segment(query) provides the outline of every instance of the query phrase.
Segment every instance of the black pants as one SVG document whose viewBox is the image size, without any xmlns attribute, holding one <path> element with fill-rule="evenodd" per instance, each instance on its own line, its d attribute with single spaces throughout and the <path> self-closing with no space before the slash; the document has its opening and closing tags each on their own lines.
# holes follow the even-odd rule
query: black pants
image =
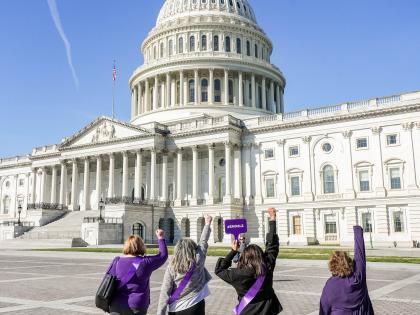
<svg viewBox="0 0 420 315">
<path fill-rule="evenodd" d="M 147 313 L 147 309 L 131 309 L 124 306 L 122 306 L 115 304 L 116 305 L 111 305 L 110 310 L 111 311 L 110 314 L 113 315 L 146 315 Z"/>
<path fill-rule="evenodd" d="M 169 312 L 169 315 L 205 315 L 205 300 L 202 300 L 201 302 L 186 310 L 185 310 L 178 312 Z"/>
</svg>

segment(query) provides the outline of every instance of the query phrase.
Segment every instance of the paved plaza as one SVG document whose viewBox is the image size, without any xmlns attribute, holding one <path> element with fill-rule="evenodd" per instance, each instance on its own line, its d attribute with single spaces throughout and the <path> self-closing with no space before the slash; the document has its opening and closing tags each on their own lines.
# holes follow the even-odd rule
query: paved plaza
<svg viewBox="0 0 420 315">
<path fill-rule="evenodd" d="M 20 252 L 2 250 L 0 254 L 0 314 L 58 314 L 62 315 L 79 314 L 102 314 L 94 306 L 94 294 L 106 268 L 114 255 L 110 254 L 76 253 Z M 420 314 L 420 265 L 386 264 L 374 263 L 369 265 L 368 275 L 369 279 L 368 283 L 376 314 Z M 317 315 L 319 299 L 323 286 L 329 275 L 326 266 L 326 262 L 279 260 L 275 275 L 275 289 L 284 307 L 284 315 Z M 235 303 L 236 296 L 234 291 L 213 274 L 216 258 L 209 257 L 207 266 L 214 277 L 210 284 L 212 295 L 206 301 L 208 314 L 217 315 L 230 315 Z M 154 274 L 151 280 L 152 302 L 149 314 L 155 314 L 161 282 L 165 266 Z"/>
</svg>

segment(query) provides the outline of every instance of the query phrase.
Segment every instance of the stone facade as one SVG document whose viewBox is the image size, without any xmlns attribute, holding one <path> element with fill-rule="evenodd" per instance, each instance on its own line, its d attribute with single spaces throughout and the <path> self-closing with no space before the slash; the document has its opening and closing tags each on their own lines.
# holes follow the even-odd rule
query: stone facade
<svg viewBox="0 0 420 315">
<path fill-rule="evenodd" d="M 134 72 L 129 82 L 132 95 L 132 115 L 130 123 L 102 116 L 60 144 L 36 148 L 27 156 L 0 160 L 0 222 L 16 221 L 21 207 L 21 219 L 37 226 L 46 223 L 43 214 L 59 211 L 84 211 L 97 210 L 101 199 L 105 204 L 105 218 L 122 219 L 122 228 L 100 223 L 86 223 L 85 228 L 104 226 L 105 232 L 89 232 L 89 239 L 96 235 L 118 235 L 141 234 L 149 243 L 154 241 L 153 231 L 159 227 L 165 228 L 171 242 L 185 235 L 197 239 L 203 227 L 203 215 L 207 213 L 215 217 L 213 239 L 215 243 L 229 243 L 231 238 L 223 233 L 223 219 L 242 217 L 249 219 L 249 237 L 256 242 L 263 242 L 267 228 L 267 207 L 273 206 L 279 209 L 279 233 L 283 244 L 351 244 L 353 224 L 362 224 L 374 244 L 384 246 L 410 246 L 420 239 L 420 148 L 420 92 L 416 92 L 288 113 L 284 113 L 283 95 L 286 82 L 280 70 L 270 63 L 272 43 L 256 22 L 254 13 L 246 0 L 230 1 L 186 1 L 166 0 L 155 27 L 141 46 L 145 63 Z"/>
</svg>

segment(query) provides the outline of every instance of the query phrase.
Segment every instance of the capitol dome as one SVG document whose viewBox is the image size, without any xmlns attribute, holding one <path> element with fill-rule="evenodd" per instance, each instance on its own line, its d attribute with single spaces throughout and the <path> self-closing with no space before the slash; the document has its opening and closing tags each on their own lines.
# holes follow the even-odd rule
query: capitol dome
<svg viewBox="0 0 420 315">
<path fill-rule="evenodd" d="M 132 95 L 131 122 L 136 125 L 154 122 L 165 123 L 203 116 L 216 117 L 231 115 L 240 119 L 282 113 L 284 108 L 283 97 L 286 81 L 280 70 L 270 62 L 273 46 L 269 38 L 258 24 L 254 11 L 247 0 L 166 0 L 161 9 L 156 23 L 142 44 L 141 49 L 145 63 L 135 70 L 129 82 Z"/>
</svg>

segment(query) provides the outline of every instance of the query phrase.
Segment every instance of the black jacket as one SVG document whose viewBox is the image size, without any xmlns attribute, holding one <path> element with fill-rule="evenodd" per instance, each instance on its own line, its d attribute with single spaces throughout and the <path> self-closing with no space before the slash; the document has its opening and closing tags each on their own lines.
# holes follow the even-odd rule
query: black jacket
<svg viewBox="0 0 420 315">
<path fill-rule="evenodd" d="M 270 221 L 269 226 L 269 232 L 267 236 L 266 249 L 264 254 L 267 267 L 267 274 L 263 285 L 259 292 L 249 305 L 244 309 L 241 315 L 276 315 L 282 311 L 282 307 L 273 289 L 273 273 L 276 265 L 276 261 L 279 251 L 279 239 L 276 230 L 276 221 Z M 242 298 L 254 284 L 256 280 L 255 273 L 252 269 L 245 268 L 243 269 L 231 268 L 232 261 L 237 252 L 232 250 L 225 258 L 221 258 L 217 261 L 215 272 L 217 276 L 234 287 L 238 295 L 238 300 L 239 302 Z"/>
</svg>

